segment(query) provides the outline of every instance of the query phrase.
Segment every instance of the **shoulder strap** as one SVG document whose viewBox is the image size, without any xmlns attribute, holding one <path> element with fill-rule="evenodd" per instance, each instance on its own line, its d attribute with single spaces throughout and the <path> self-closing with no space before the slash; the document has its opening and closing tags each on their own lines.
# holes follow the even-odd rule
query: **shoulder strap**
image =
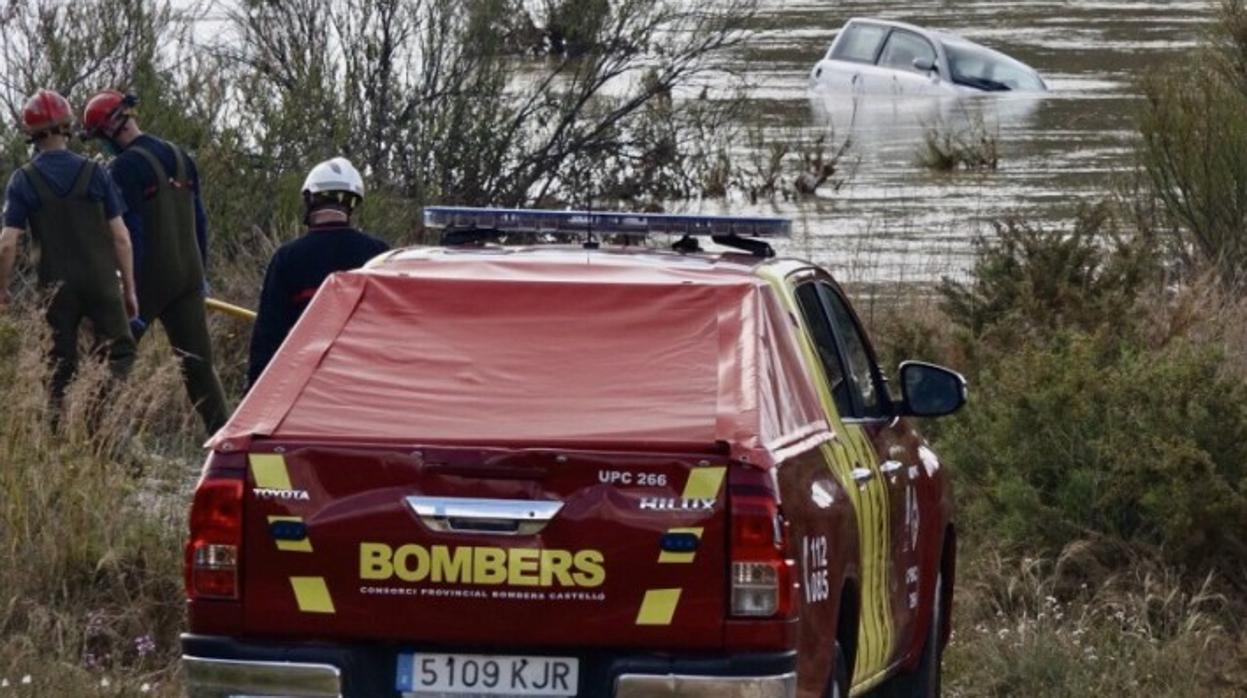
<svg viewBox="0 0 1247 698">
<path fill-rule="evenodd" d="M 53 192 L 46 179 L 33 162 L 33 160 L 25 165 L 22 169 L 35 191 L 41 202 L 47 202 L 63 198 L 58 196 Z"/>
<path fill-rule="evenodd" d="M 81 168 L 76 182 L 74 186 L 71 190 L 70 196 L 76 198 L 82 198 L 87 196 L 89 187 L 91 182 L 94 177 L 96 165 L 92 160 L 85 159 Z"/>
<path fill-rule="evenodd" d="M 175 179 L 179 186 L 185 186 L 189 185 L 188 176 L 188 169 L 186 163 L 186 156 L 181 148 L 170 144 L 170 147 L 174 154 L 176 167 Z"/>
<path fill-rule="evenodd" d="M 148 150 L 140 146 L 133 146 L 127 149 L 134 152 L 144 159 L 149 165 L 153 171 L 156 186 L 160 186 L 168 184 L 168 176 L 158 159 Z"/>
</svg>

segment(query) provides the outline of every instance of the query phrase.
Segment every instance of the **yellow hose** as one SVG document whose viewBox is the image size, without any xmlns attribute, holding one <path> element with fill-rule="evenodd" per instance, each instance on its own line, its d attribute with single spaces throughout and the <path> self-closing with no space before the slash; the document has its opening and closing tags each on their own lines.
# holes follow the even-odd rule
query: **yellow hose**
<svg viewBox="0 0 1247 698">
<path fill-rule="evenodd" d="M 208 309 L 222 313 L 243 320 L 254 322 L 256 318 L 256 313 L 249 309 L 212 298 L 205 298 L 205 304 Z"/>
</svg>

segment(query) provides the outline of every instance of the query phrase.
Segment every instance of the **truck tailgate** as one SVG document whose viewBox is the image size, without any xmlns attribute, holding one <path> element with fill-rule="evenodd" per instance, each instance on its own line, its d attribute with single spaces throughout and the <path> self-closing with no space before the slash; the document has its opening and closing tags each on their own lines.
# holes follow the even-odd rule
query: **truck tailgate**
<svg viewBox="0 0 1247 698">
<path fill-rule="evenodd" d="M 726 600 L 726 464 L 722 456 L 525 450 L 339 448 L 266 443 L 250 454 L 242 563 L 243 616 L 247 635 L 322 640 L 361 640 L 447 646 L 644 647 L 648 649 L 712 649 L 722 646 Z"/>
</svg>

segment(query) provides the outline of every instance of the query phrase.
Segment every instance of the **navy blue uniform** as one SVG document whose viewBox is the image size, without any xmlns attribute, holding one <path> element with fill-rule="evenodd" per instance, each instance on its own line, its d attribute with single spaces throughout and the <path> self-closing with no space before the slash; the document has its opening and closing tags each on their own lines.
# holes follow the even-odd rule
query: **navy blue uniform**
<svg viewBox="0 0 1247 698">
<path fill-rule="evenodd" d="M 124 194 L 127 211 L 123 219 L 130 231 L 133 250 L 136 285 L 140 292 L 144 285 L 143 275 L 145 250 L 142 212 L 146 200 L 156 192 L 155 174 L 146 160 L 131 148 L 136 146 L 145 149 L 157 158 L 167 173 L 177 172 L 177 163 L 172 144 L 148 134 L 142 134 L 130 143 L 127 148 L 117 155 L 110 165 L 112 176 Z M 199 177 L 195 161 L 183 152 L 194 195 L 194 207 L 195 231 L 201 257 L 206 269 L 207 261 L 207 221 L 201 201 Z"/>
<path fill-rule="evenodd" d="M 334 224 L 323 226 L 314 226 L 304 235 L 283 245 L 274 255 L 267 269 L 257 317 L 251 339 L 248 377 L 250 386 L 258 379 L 325 279 L 333 273 L 358 268 L 374 257 L 390 249 L 385 242 L 347 226 Z"/>
<path fill-rule="evenodd" d="M 44 151 L 36 155 L 32 162 L 56 194 L 63 196 L 69 195 L 88 159 L 68 150 Z M 40 201 L 33 185 L 20 167 L 13 173 L 7 186 L 3 218 L 5 226 L 20 229 L 26 229 L 31 215 L 39 209 Z M 106 220 L 110 220 L 126 212 L 126 207 L 116 186 L 103 167 L 97 167 L 88 185 L 87 196 L 89 200 L 103 203 Z"/>
</svg>

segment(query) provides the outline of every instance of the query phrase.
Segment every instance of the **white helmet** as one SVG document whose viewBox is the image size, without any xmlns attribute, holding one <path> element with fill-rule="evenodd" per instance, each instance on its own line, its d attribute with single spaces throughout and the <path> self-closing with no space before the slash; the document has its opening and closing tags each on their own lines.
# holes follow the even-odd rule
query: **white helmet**
<svg viewBox="0 0 1247 698">
<path fill-rule="evenodd" d="M 311 169 L 303 185 L 302 192 L 305 204 L 308 210 L 327 205 L 336 206 L 350 212 L 363 200 L 365 192 L 362 176 L 349 160 L 343 157 L 337 157 L 318 164 Z"/>
</svg>

